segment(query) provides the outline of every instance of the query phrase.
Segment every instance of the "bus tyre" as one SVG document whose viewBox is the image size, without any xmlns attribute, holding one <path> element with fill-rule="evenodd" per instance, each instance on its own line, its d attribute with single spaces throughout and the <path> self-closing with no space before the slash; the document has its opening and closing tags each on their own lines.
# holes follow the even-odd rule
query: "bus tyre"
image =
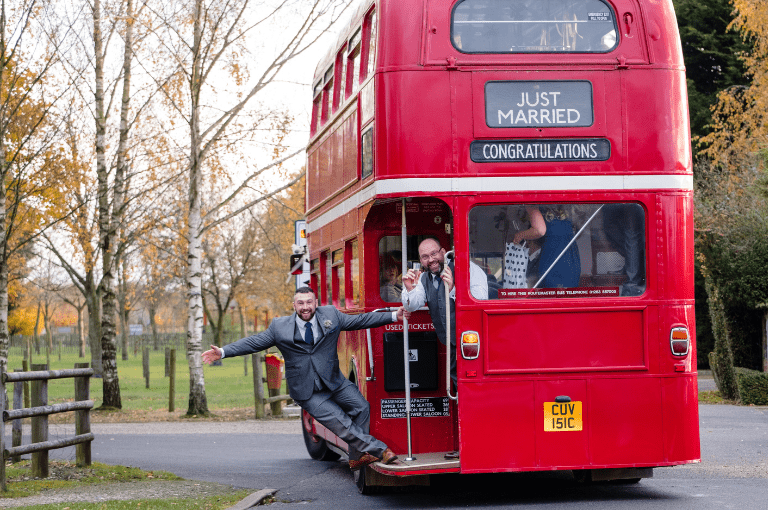
<svg viewBox="0 0 768 510">
<path fill-rule="evenodd" d="M 302 428 L 303 436 L 306 448 L 311 458 L 315 460 L 330 461 L 335 461 L 341 457 L 329 448 L 326 441 L 310 432 L 312 421 L 313 419 L 306 411 L 302 410 Z"/>
<path fill-rule="evenodd" d="M 369 475 L 368 475 L 370 467 L 366 466 L 361 469 L 357 470 L 353 472 L 354 480 L 359 492 L 364 495 L 369 495 L 379 493 L 382 491 L 382 487 L 376 486 L 368 485 L 366 479 Z"/>
<path fill-rule="evenodd" d="M 588 469 L 583 470 L 573 470 L 572 473 L 574 479 L 577 483 L 587 485 L 593 483 L 592 476 L 592 471 Z"/>
</svg>

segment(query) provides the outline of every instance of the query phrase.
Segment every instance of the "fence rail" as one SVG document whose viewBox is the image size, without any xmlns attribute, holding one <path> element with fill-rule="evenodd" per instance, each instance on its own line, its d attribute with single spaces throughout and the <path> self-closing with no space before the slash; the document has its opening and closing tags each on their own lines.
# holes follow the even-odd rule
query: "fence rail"
<svg viewBox="0 0 768 510">
<path fill-rule="evenodd" d="M 32 365 L 33 371 L 17 371 L 10 373 L 0 372 L 0 410 L 2 415 L 0 421 L 0 489 L 7 491 L 6 481 L 5 462 L 7 458 L 19 459 L 21 455 L 32 453 L 32 475 L 39 478 L 48 478 L 48 450 L 77 445 L 76 457 L 78 466 L 91 466 L 91 442 L 95 438 L 90 429 L 90 419 L 89 412 L 95 404 L 89 397 L 89 381 L 94 371 L 85 363 L 78 363 L 73 370 L 48 370 L 48 365 Z M 52 414 L 72 411 L 76 412 L 75 429 L 75 436 L 52 441 L 48 441 L 48 416 Z M 47 404 L 49 379 L 75 378 L 75 401 L 51 405 Z M 32 418 L 32 444 L 21 446 L 21 418 Z M 32 407 L 22 408 L 21 402 L 22 384 L 32 381 L 31 399 Z M 14 421 L 13 447 L 5 448 L 5 423 L 9 421 Z M 14 382 L 14 410 L 8 409 L 5 386 L 7 382 Z"/>
</svg>

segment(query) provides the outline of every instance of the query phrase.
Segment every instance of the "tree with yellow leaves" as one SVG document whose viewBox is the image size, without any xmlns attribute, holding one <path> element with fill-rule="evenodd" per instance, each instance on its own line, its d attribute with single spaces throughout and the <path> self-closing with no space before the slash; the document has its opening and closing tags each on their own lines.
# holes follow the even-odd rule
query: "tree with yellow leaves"
<svg viewBox="0 0 768 510">
<path fill-rule="evenodd" d="M 22 250 L 27 249 L 42 228 L 50 224 L 49 206 L 62 198 L 56 186 L 61 180 L 57 151 L 53 144 L 58 130 L 52 114 L 54 104 L 66 94 L 66 87 L 57 88 L 49 86 L 50 77 L 58 62 L 59 51 L 64 39 L 60 32 L 67 29 L 44 4 L 39 4 L 33 0 L 0 3 L 0 373 L 6 371 L 9 339 L 9 283 L 12 279 L 12 260 Z"/>
<path fill-rule="evenodd" d="M 733 367 L 761 368 L 760 344 L 753 339 L 760 338 L 759 318 L 762 314 L 755 309 L 768 301 L 768 275 L 764 272 L 768 261 L 768 217 L 766 166 L 768 159 L 768 44 L 768 3 L 760 0 L 733 0 L 736 16 L 731 25 L 751 44 L 752 50 L 742 56 L 751 83 L 747 86 L 733 86 L 719 93 L 717 103 L 713 109 L 712 132 L 702 139 L 707 148 L 702 153 L 708 158 L 697 165 L 696 182 L 696 203 L 697 255 L 706 283 L 715 347 L 710 357 L 710 365 L 717 375 L 718 387 L 727 398 L 737 398 L 737 387 Z"/>
</svg>

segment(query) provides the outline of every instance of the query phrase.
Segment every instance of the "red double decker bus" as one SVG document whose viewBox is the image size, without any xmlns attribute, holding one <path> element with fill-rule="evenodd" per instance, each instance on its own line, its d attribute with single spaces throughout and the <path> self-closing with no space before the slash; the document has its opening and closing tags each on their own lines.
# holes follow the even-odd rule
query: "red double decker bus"
<svg viewBox="0 0 768 510">
<path fill-rule="evenodd" d="M 457 382 L 453 388 L 446 367 L 450 354 L 437 340 L 429 311 L 415 311 L 407 324 L 342 335 L 339 344 L 340 365 L 371 404 L 371 431 L 402 457 L 402 465 L 371 465 L 355 477 L 362 493 L 381 485 L 425 483 L 434 474 L 569 470 L 582 480 L 639 479 L 650 476 L 653 468 L 696 462 L 700 460 L 693 287 L 692 172 L 685 75 L 672 0 L 365 0 L 315 73 L 311 138 L 308 148 L 306 207 L 311 283 L 323 304 L 332 304 L 351 314 L 399 306 L 403 271 L 419 264 L 418 244 L 430 236 L 454 254 Z M 327 459 L 344 452 L 345 444 L 305 414 L 303 421 L 305 442 L 312 458 Z M 470 274 L 481 270 L 487 291 L 470 293 Z M 444 457 L 458 449 L 458 460 Z"/>
</svg>

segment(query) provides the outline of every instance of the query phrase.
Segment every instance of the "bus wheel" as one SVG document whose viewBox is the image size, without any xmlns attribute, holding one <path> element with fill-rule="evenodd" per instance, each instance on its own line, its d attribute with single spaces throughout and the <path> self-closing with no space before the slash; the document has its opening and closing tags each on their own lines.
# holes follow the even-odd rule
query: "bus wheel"
<svg viewBox="0 0 768 510">
<path fill-rule="evenodd" d="M 310 432 L 312 421 L 313 419 L 306 411 L 302 410 L 302 428 L 303 436 L 306 448 L 311 458 L 315 460 L 330 461 L 335 461 L 341 457 L 329 448 L 326 441 Z"/>
<path fill-rule="evenodd" d="M 584 470 L 573 470 L 572 472 L 574 480 L 578 483 L 587 485 L 593 483 L 592 476 L 592 472 L 588 468 Z"/>
<path fill-rule="evenodd" d="M 364 495 L 369 495 L 378 493 L 382 491 L 382 487 L 369 485 L 365 482 L 367 477 L 369 468 L 367 466 L 353 472 L 354 480 L 359 492 Z"/>
</svg>

